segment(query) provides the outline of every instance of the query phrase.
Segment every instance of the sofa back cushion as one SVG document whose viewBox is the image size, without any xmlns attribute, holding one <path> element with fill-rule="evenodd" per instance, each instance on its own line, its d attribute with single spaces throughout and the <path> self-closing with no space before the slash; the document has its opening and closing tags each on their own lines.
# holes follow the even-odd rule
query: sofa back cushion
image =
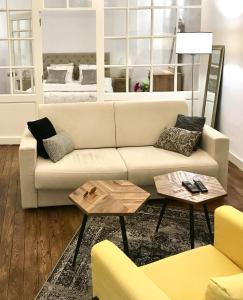
<svg viewBox="0 0 243 300">
<path fill-rule="evenodd" d="M 117 147 L 138 146 L 154 145 L 158 139 L 158 138 L 165 127 L 170 127 L 175 125 L 178 114 L 188 115 L 188 107 L 186 101 L 161 101 L 139 102 L 127 102 L 114 102 L 116 127 L 116 135 Z"/>
<path fill-rule="evenodd" d="M 73 141 L 75 149 L 96 148 L 115 147 L 116 145 L 115 133 L 114 112 L 113 103 L 107 103 L 81 103 L 59 104 L 45 104 L 39 106 L 39 117 L 48 117 L 53 124 L 57 132 L 64 131 L 69 134 Z"/>
</svg>

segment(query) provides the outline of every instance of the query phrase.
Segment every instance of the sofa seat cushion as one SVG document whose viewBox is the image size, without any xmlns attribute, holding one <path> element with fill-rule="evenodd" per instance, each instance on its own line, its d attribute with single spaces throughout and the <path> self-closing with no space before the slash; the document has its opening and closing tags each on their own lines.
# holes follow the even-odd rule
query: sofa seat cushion
<svg viewBox="0 0 243 300">
<path fill-rule="evenodd" d="M 102 149 L 95 149 L 75 150 L 56 163 L 38 157 L 35 174 L 35 185 L 37 189 L 74 189 L 82 185 L 85 181 L 92 180 L 127 179 L 127 169 L 118 151 L 114 148 L 104 148 Z"/>
<path fill-rule="evenodd" d="M 177 300 L 204 300 L 208 284 L 211 277 L 226 276 L 240 273 L 242 270 L 213 246 L 209 245 L 192 250 L 184 252 L 180 254 L 140 267 L 150 279 L 169 296 L 170 299 Z"/>
<path fill-rule="evenodd" d="M 189 157 L 187 157 L 181 154 L 149 146 L 143 147 L 132 147 L 118 148 L 119 153 L 124 161 L 128 171 L 128 179 L 135 184 L 142 186 L 149 185 L 154 185 L 153 177 L 159 175 L 165 174 L 171 172 L 181 170 L 190 172 L 199 173 L 210 176 L 218 177 L 218 165 L 216 161 L 203 150 L 199 149 L 195 152 Z"/>
</svg>

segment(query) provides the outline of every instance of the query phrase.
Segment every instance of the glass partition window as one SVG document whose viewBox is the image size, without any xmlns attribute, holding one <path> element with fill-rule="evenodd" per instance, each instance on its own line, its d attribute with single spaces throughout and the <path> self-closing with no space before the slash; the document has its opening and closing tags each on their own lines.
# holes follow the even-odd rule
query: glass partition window
<svg viewBox="0 0 243 300">
<path fill-rule="evenodd" d="M 53 9 L 60 8 L 79 8 L 92 7 L 92 0 L 44 0 L 44 8 L 55 8 Z"/>
<path fill-rule="evenodd" d="M 110 53 L 110 62 L 105 64 L 105 74 L 111 76 L 114 92 L 156 92 L 179 91 L 190 91 L 191 69 L 191 55 L 178 55 L 175 53 L 176 45 L 176 36 L 177 32 L 195 32 L 200 31 L 201 21 L 201 0 L 104 0 L 105 53 Z M 195 86 L 198 86 L 199 75 L 196 71 Z M 196 57 L 196 68 L 199 69 L 199 57 Z"/>
<path fill-rule="evenodd" d="M 1 72 L 0 81 L 0 94 L 12 94 L 33 93 L 35 92 L 34 79 L 34 68 L 32 48 L 33 43 L 32 24 L 32 0 L 21 1 L 5 0 L 7 1 L 2 1 L 0 15 L 0 74 Z"/>
</svg>

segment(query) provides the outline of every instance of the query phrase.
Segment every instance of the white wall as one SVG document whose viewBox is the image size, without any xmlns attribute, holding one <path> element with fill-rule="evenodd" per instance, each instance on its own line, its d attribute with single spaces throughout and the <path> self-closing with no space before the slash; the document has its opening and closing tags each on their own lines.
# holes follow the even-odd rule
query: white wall
<svg viewBox="0 0 243 300">
<path fill-rule="evenodd" d="M 64 53 L 95 52 L 96 50 L 96 25 L 95 21 L 96 19 L 95 12 L 90 11 L 80 12 L 64 12 L 61 11 L 57 12 L 43 12 L 42 15 L 43 44 L 43 53 Z"/>
<path fill-rule="evenodd" d="M 231 159 L 243 169 L 243 85 L 243 44 L 242 40 L 243 26 L 243 0 L 237 0 L 232 1 L 226 0 L 204 0 L 202 14 L 202 30 L 211 31 L 214 33 L 214 44 L 222 45 L 226 45 L 226 50 L 225 65 L 224 69 L 220 117 L 219 121 L 220 131 L 230 137 L 230 145 Z"/>
</svg>

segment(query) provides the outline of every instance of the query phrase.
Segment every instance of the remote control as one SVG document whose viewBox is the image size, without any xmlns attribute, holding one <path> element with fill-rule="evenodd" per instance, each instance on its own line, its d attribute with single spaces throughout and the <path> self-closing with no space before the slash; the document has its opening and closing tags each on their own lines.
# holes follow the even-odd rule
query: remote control
<svg viewBox="0 0 243 300">
<path fill-rule="evenodd" d="M 194 182 L 195 184 L 199 189 L 202 193 L 204 193 L 208 192 L 208 190 L 204 184 L 203 184 L 201 180 L 197 179 L 194 179 Z"/>
<path fill-rule="evenodd" d="M 193 184 L 189 181 L 182 181 L 182 185 L 189 191 L 192 193 L 199 193 L 200 191 L 198 187 L 194 184 Z"/>
</svg>

